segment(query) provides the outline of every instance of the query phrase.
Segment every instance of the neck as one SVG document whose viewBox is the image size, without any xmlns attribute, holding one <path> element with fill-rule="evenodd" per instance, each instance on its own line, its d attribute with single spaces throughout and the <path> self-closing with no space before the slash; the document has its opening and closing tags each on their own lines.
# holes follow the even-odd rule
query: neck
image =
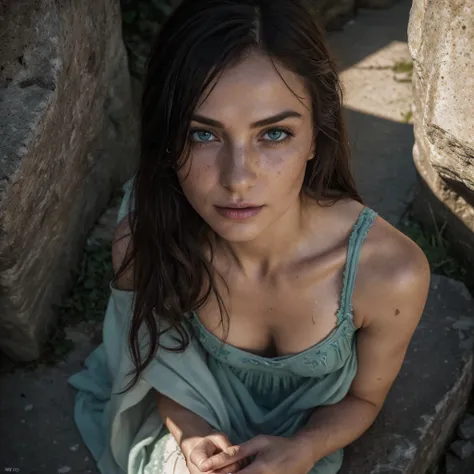
<svg viewBox="0 0 474 474">
<path fill-rule="evenodd" d="M 290 259 L 301 238 L 304 233 L 306 209 L 306 199 L 302 195 L 286 210 L 284 214 L 256 238 L 250 241 L 242 242 L 230 242 L 220 239 L 218 241 L 219 253 L 228 258 L 245 277 L 261 280 L 277 273 Z"/>
</svg>

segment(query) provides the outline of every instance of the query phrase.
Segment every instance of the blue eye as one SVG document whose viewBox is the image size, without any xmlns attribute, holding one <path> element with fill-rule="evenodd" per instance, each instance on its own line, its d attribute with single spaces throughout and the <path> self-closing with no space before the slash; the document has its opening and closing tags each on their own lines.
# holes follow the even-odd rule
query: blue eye
<svg viewBox="0 0 474 474">
<path fill-rule="evenodd" d="M 213 141 L 211 138 L 215 136 L 210 132 L 202 130 L 194 130 L 196 131 L 191 131 L 191 137 L 193 141 L 201 143 L 204 143 Z"/>
<path fill-rule="evenodd" d="M 273 129 L 265 133 L 268 137 L 270 141 L 275 142 L 280 142 L 286 140 L 290 134 L 287 132 L 281 129 Z"/>
</svg>

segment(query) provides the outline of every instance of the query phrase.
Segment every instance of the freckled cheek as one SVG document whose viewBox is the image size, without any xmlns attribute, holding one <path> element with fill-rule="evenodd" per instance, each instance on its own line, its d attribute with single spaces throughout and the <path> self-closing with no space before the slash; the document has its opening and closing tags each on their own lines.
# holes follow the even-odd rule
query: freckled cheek
<svg viewBox="0 0 474 474">
<path fill-rule="evenodd" d="M 217 178 L 217 173 L 215 167 L 211 164 L 198 163 L 194 162 L 186 171 L 184 170 L 180 176 L 183 181 L 181 182 L 183 190 L 190 200 L 203 201 L 210 191 L 215 185 Z"/>
<path fill-rule="evenodd" d="M 302 166 L 301 161 L 298 157 L 298 155 L 293 156 L 284 156 L 278 155 L 272 156 L 268 155 L 261 158 L 260 163 L 260 168 L 262 173 L 268 176 L 272 175 L 272 179 L 278 179 L 279 182 L 283 181 L 292 181 L 300 174 Z"/>
<path fill-rule="evenodd" d="M 281 175 L 288 166 L 288 162 L 283 156 L 277 155 L 274 156 L 270 155 L 262 155 L 259 159 L 257 164 L 259 171 L 263 174 L 273 174 L 278 176 Z"/>
</svg>

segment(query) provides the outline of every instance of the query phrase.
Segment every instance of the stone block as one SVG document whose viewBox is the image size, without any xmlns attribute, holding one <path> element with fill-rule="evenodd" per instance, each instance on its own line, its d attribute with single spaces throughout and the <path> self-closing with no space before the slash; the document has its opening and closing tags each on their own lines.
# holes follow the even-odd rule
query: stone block
<svg viewBox="0 0 474 474">
<path fill-rule="evenodd" d="M 435 463 L 441 455 L 466 407 L 473 382 L 473 329 L 458 329 L 455 324 L 462 320 L 474 320 L 474 301 L 463 284 L 438 275 L 433 275 L 428 299 L 424 314 L 411 342 L 402 369 L 389 394 L 382 410 L 374 424 L 362 437 L 347 448 L 343 467 L 340 474 L 425 474 Z"/>
<path fill-rule="evenodd" d="M 0 4 L 0 232 L 0 348 L 12 358 L 26 361 L 36 359 L 57 318 L 55 308 L 72 285 L 72 274 L 80 262 L 87 233 L 106 206 L 112 191 L 122 184 L 134 171 L 136 155 L 136 118 L 133 112 L 127 59 L 121 35 L 120 4 L 118 0 L 85 0 L 81 2 L 45 0 L 17 0 Z"/>
<path fill-rule="evenodd" d="M 472 441 L 460 440 L 455 440 L 450 446 L 451 451 L 460 459 L 464 460 L 470 457 L 474 454 L 474 444 Z"/>
<path fill-rule="evenodd" d="M 474 266 L 474 115 L 472 111 L 472 98 L 474 94 L 474 81 L 470 72 L 474 67 L 474 56 L 471 51 L 474 40 L 474 3 L 470 0 L 427 2 L 423 0 L 414 0 L 411 11 L 408 31 L 409 47 L 413 62 L 414 122 L 415 144 L 413 151 L 414 162 L 419 176 L 418 192 L 414 208 L 414 214 L 428 226 L 446 229 L 444 234 L 456 252 Z"/>
</svg>

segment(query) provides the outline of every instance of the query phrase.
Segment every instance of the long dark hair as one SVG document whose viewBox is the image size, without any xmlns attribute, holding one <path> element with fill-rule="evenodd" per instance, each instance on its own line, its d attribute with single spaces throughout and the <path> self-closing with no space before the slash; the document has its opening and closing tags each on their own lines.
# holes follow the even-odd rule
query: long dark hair
<svg viewBox="0 0 474 474">
<path fill-rule="evenodd" d="M 312 97 L 316 158 L 308 162 L 302 191 L 319 200 L 351 198 L 363 202 L 356 190 L 349 166 L 350 151 L 342 114 L 342 92 L 335 64 L 324 41 L 324 34 L 309 3 L 303 0 L 185 0 L 175 10 L 161 29 L 150 54 L 141 107 L 141 156 L 133 187 L 134 212 L 130 214 L 131 249 L 116 275 L 115 280 L 133 263 L 134 306 L 129 335 L 129 344 L 136 373 L 127 390 L 137 383 L 141 373 L 154 357 L 160 346 L 160 335 L 171 329 L 178 331 L 180 345 L 165 350 L 183 352 L 191 341 L 182 325 L 186 313 L 195 311 L 203 305 L 212 292 L 216 298 L 222 315 L 226 311 L 215 283 L 209 227 L 191 206 L 182 192 L 176 171 L 189 156 L 189 127 L 192 115 L 204 91 L 226 69 L 237 63 L 248 51 L 259 50 L 304 79 Z M 138 334 L 143 322 L 149 337 L 149 351 L 142 362 Z M 206 257 L 203 248 L 211 249 L 211 258 Z"/>
</svg>

